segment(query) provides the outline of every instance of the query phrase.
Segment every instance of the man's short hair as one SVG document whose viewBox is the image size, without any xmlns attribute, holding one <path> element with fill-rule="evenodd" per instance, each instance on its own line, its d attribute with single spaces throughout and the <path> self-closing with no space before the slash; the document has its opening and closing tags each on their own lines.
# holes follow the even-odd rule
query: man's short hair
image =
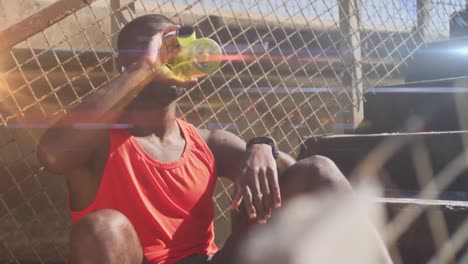
<svg viewBox="0 0 468 264">
<path fill-rule="evenodd" d="M 158 14 L 147 14 L 139 17 L 126 24 L 121 30 L 118 36 L 117 43 L 117 49 L 120 50 L 130 49 L 133 48 L 135 36 L 148 32 L 156 26 L 159 30 L 163 30 L 166 25 L 174 24 L 170 19 L 165 16 Z"/>
</svg>

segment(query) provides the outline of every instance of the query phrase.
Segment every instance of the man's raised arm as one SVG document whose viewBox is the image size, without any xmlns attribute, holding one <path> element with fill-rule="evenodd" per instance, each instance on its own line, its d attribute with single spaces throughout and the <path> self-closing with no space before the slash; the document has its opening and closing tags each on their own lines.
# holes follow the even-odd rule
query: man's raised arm
<svg viewBox="0 0 468 264">
<path fill-rule="evenodd" d="M 167 72 L 167 68 L 161 66 L 167 58 L 162 58 L 159 51 L 163 44 L 162 35 L 168 32 L 176 30 L 179 26 L 174 25 L 153 36 L 147 43 L 147 52 L 137 59 L 126 65 L 127 69 L 122 74 L 106 85 L 84 99 L 46 131 L 40 141 L 38 148 L 38 159 L 49 171 L 62 174 L 70 170 L 88 163 L 96 149 L 103 146 L 100 142 L 108 137 L 109 125 L 115 123 L 123 111 L 134 98 L 139 94 L 141 90 L 153 80 L 157 80 L 159 84 L 180 86 L 193 85 L 193 83 L 179 80 Z M 89 124 L 102 126 L 98 129 L 76 129 L 80 125 Z"/>
</svg>

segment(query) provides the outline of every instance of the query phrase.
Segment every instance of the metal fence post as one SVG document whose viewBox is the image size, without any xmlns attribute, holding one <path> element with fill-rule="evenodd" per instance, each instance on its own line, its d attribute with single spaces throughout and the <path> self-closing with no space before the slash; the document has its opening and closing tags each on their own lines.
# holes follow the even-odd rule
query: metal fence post
<svg viewBox="0 0 468 264">
<path fill-rule="evenodd" d="M 342 74 L 342 80 L 343 86 L 350 89 L 351 93 L 350 93 L 352 108 L 343 113 L 343 117 L 345 125 L 345 129 L 353 129 L 357 127 L 363 119 L 364 115 L 362 95 L 363 91 L 363 86 L 361 60 L 361 47 L 360 24 L 359 10 L 361 5 L 361 0 L 339 0 L 339 11 L 340 29 L 342 36 L 342 40 L 340 44 L 340 49 L 341 55 L 344 61 L 345 68 Z"/>
<path fill-rule="evenodd" d="M 421 39 L 421 41 L 425 41 L 427 38 L 430 32 L 431 16 L 430 12 L 432 1 L 433 0 L 417 0 L 417 23 L 418 29 L 420 33 L 419 35 Z"/>
<path fill-rule="evenodd" d="M 119 24 L 122 16 L 120 12 L 116 12 L 121 8 L 120 1 L 121 0 L 110 0 L 110 3 L 111 11 L 113 15 L 110 16 L 111 23 L 112 45 L 114 52 L 117 52 L 117 41 L 118 35 L 117 33 L 120 29 Z M 114 72 L 118 71 L 116 68 L 115 61 L 113 62 L 114 68 Z"/>
</svg>

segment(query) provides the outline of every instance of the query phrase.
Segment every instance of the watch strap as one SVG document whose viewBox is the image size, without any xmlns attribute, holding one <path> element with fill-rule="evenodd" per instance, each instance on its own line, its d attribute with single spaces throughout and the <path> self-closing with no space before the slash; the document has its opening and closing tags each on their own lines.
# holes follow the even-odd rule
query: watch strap
<svg viewBox="0 0 468 264">
<path fill-rule="evenodd" d="M 267 136 L 260 136 L 262 137 L 257 137 L 253 138 L 247 142 L 246 150 L 247 149 L 249 149 L 252 145 L 259 144 L 266 144 L 271 146 L 272 148 L 272 154 L 275 160 L 276 159 L 277 159 L 279 155 L 279 150 L 275 139 L 271 137 Z"/>
</svg>

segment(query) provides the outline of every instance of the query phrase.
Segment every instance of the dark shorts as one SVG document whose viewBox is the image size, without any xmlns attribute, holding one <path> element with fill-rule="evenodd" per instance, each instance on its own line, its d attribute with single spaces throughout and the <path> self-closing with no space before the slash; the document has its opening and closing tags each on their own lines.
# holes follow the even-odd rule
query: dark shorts
<svg viewBox="0 0 468 264">
<path fill-rule="evenodd" d="M 176 263 L 178 264 L 208 264 L 211 262 L 212 256 L 202 255 L 194 255 L 183 259 L 180 261 Z M 148 264 L 149 262 L 144 257 L 142 264 Z"/>
<path fill-rule="evenodd" d="M 211 262 L 212 256 L 202 255 L 192 255 L 194 256 L 190 256 L 176 263 L 179 264 L 208 264 Z"/>
</svg>

